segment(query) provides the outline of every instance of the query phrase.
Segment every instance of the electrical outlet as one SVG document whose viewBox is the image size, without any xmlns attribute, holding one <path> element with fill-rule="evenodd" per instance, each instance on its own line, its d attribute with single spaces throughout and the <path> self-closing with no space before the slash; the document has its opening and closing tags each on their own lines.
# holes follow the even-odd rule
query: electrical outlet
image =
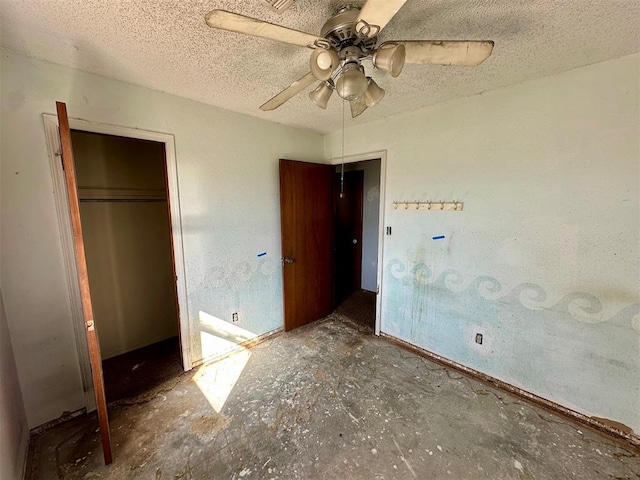
<svg viewBox="0 0 640 480">
<path fill-rule="evenodd" d="M 480 333 L 476 333 L 475 340 L 476 343 L 481 344 L 483 343 L 483 335 Z"/>
<path fill-rule="evenodd" d="M 238 320 L 238 314 L 239 313 L 235 312 L 233 313 L 232 314 L 232 322 L 237 322 Z"/>
</svg>

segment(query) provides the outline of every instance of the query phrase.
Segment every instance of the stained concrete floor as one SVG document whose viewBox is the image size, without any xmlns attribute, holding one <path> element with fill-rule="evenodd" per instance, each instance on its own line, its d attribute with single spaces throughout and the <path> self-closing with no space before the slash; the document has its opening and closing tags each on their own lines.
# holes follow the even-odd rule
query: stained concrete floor
<svg viewBox="0 0 640 480">
<path fill-rule="evenodd" d="M 147 346 L 103 361 L 103 373 L 107 402 L 117 401 L 139 395 L 179 375 L 183 372 L 180 355 L 179 338 L 173 337 Z"/>
<path fill-rule="evenodd" d="M 27 479 L 128 479 L 133 478 L 158 479 L 548 479 L 640 479 L 640 452 L 400 349 L 336 313 L 323 321 L 283 334 L 251 349 L 172 379 L 142 395 L 110 404 L 110 417 L 115 460 L 111 466 L 103 466 L 95 415 L 76 418 L 32 438 Z"/>
</svg>

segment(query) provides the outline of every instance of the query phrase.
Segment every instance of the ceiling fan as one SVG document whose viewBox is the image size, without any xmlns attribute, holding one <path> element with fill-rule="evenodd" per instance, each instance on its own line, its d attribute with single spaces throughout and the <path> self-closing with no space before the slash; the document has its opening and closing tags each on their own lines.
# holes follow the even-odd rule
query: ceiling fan
<svg viewBox="0 0 640 480">
<path fill-rule="evenodd" d="M 206 23 L 211 27 L 280 41 L 313 49 L 310 60 L 310 71 L 260 107 L 264 111 L 274 110 L 318 80 L 318 85 L 309 95 L 312 101 L 324 110 L 333 91 L 350 103 L 352 118 L 381 102 L 386 92 L 364 71 L 363 61 L 370 60 L 375 68 L 396 77 L 400 74 L 405 63 L 469 66 L 477 66 L 490 56 L 494 45 L 494 41 L 392 40 L 378 45 L 378 35 L 407 0 L 369 0 L 361 7 L 347 3 L 337 8 L 333 16 L 326 21 L 319 36 L 284 27 L 223 10 L 213 10 L 206 15 Z"/>
</svg>

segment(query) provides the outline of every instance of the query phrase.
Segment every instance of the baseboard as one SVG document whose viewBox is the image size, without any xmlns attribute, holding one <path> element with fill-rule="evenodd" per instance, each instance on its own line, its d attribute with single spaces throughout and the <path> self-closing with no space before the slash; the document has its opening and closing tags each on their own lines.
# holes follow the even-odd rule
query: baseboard
<svg viewBox="0 0 640 480">
<path fill-rule="evenodd" d="M 276 337 L 284 332 L 284 329 L 281 327 L 268 332 L 267 332 L 252 339 L 246 341 L 239 344 L 239 346 L 246 348 L 250 348 L 255 346 L 265 341 Z"/>
<path fill-rule="evenodd" d="M 221 360 L 230 356 L 242 349 L 249 349 L 256 346 L 281 334 L 285 331 L 281 327 L 240 343 L 234 348 L 218 356 L 201 359 L 192 363 L 192 368 L 195 368 L 204 364 Z"/>
<path fill-rule="evenodd" d="M 31 429 L 29 433 L 31 435 L 39 434 L 57 425 L 87 413 L 85 406 L 79 409 L 72 412 L 65 411 L 61 416 L 38 426 Z"/>
<path fill-rule="evenodd" d="M 549 400 L 466 366 L 424 349 L 385 333 L 381 333 L 382 338 L 406 350 L 479 381 L 553 413 L 561 415 L 571 421 L 608 435 L 617 440 L 621 440 L 625 443 L 640 450 L 640 437 L 631 431 L 626 431 L 625 426 L 616 422 L 588 416 Z M 619 429 L 616 425 L 621 425 Z"/>
</svg>

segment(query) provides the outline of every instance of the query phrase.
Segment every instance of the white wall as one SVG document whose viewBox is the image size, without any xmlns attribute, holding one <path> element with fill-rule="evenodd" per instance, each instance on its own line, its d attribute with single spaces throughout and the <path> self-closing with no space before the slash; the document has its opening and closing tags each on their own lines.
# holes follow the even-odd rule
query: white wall
<svg viewBox="0 0 640 480">
<path fill-rule="evenodd" d="M 55 100 L 66 101 L 70 116 L 92 121 L 169 133 L 175 135 L 180 195 L 192 353 L 195 361 L 209 353 L 202 346 L 216 336 L 210 319 L 231 320 L 231 312 L 239 312 L 239 326 L 251 334 L 261 334 L 282 326 L 278 173 L 279 157 L 313 161 L 322 159 L 322 137 L 316 134 L 215 108 L 203 104 L 26 57 L 2 50 L 2 137 L 9 140 L 2 141 L 2 185 L 0 201 L 2 205 L 2 283 L 7 314 L 29 425 L 36 426 L 84 405 L 78 359 L 71 320 L 70 307 L 41 114 L 55 112 Z M 266 257 L 255 256 L 266 251 Z"/>
<path fill-rule="evenodd" d="M 378 251 L 379 229 L 380 195 L 380 160 L 372 160 L 360 163 L 364 171 L 363 212 L 362 267 L 361 284 L 361 288 L 375 293 L 377 289 Z"/>
<path fill-rule="evenodd" d="M 2 293 L 0 290 L 0 478 L 10 480 L 22 478 L 26 459 L 29 431 L 18 378 L 2 297 Z"/>
<path fill-rule="evenodd" d="M 172 260 L 170 223 L 165 185 L 165 163 L 164 144 L 115 136 L 73 131 L 72 138 L 80 203 L 80 209 L 95 322 L 99 336 L 102 359 L 107 359 L 178 335 L 178 321 Z M 124 201 L 86 201 L 97 200 L 126 200 Z"/>
<path fill-rule="evenodd" d="M 640 55 L 634 55 L 444 104 L 348 130 L 348 155 L 387 149 L 386 222 L 393 227 L 393 235 L 385 237 L 382 309 L 382 331 L 584 413 L 623 422 L 640 433 L 640 302 L 639 293 L 640 153 L 640 119 L 639 92 Z M 394 211 L 392 201 L 464 200 L 463 212 Z M 341 134 L 337 133 L 325 137 L 325 153 L 329 158 L 340 156 Z M 473 343 L 476 331 L 484 335 L 484 345 Z M 431 239 L 444 234 L 445 240 Z M 393 101 L 391 91 L 385 101 Z"/>
<path fill-rule="evenodd" d="M 349 163 L 344 166 L 345 171 L 363 170 L 363 221 L 362 244 L 362 255 L 361 288 L 371 292 L 376 292 L 377 288 L 379 228 L 380 196 L 380 160 L 373 160 Z M 341 167 L 337 166 L 335 171 L 340 172 Z"/>
</svg>

